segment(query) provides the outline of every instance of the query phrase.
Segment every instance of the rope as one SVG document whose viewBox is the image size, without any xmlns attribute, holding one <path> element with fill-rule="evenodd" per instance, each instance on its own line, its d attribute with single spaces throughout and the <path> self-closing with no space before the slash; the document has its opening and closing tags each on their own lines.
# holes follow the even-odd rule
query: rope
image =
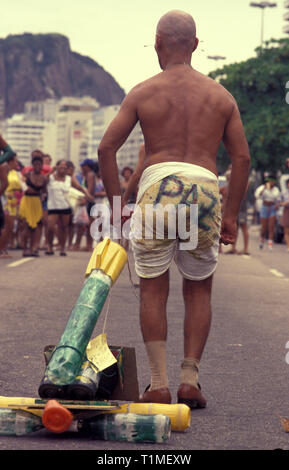
<svg viewBox="0 0 289 470">
<path fill-rule="evenodd" d="M 127 260 L 127 263 L 129 275 L 130 280 L 133 290 L 133 292 L 135 296 L 139 301 L 140 299 L 139 295 L 136 294 L 136 291 L 134 283 L 133 284 L 132 274 L 131 272 L 129 260 Z"/>
<path fill-rule="evenodd" d="M 52 357 L 57 350 L 63 348 L 68 348 L 73 350 L 77 352 L 81 357 L 82 359 L 84 353 L 83 353 L 73 346 L 69 345 L 60 345 L 56 347 L 53 351 L 51 357 Z M 51 358 L 50 359 L 51 361 Z"/>
<path fill-rule="evenodd" d="M 107 320 L 108 314 L 110 303 L 111 295 L 111 291 L 109 291 L 108 298 L 108 302 L 106 311 L 105 316 L 104 322 L 103 329 L 102 333 L 106 332 L 105 331 Z"/>
<path fill-rule="evenodd" d="M 109 291 L 108 298 L 106 313 L 105 314 L 103 328 L 102 333 L 104 333 L 106 328 L 107 321 L 110 305 L 111 295 L 111 291 Z M 128 271 L 129 273 L 129 277 L 135 297 L 136 297 L 138 301 L 141 298 L 136 294 L 136 290 L 133 282 L 132 275 L 130 267 L 129 260 L 127 260 Z"/>
</svg>

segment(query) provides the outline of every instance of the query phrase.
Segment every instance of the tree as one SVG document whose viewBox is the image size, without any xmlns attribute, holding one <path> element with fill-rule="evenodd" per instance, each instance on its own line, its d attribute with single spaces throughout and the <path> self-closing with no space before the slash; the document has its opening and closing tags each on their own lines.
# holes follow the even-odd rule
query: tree
<svg viewBox="0 0 289 470">
<path fill-rule="evenodd" d="M 246 61 L 229 65 L 210 73 L 210 77 L 218 81 L 232 94 L 238 103 L 247 139 L 249 144 L 252 161 L 252 167 L 257 171 L 269 171 L 276 172 L 283 169 L 285 160 L 289 153 L 289 90 L 285 89 L 289 87 L 289 39 L 283 39 L 276 40 L 272 39 L 265 43 L 265 47 L 256 49 L 257 57 L 251 58 Z M 222 144 L 217 155 L 222 168 L 226 167 L 229 159 Z"/>
</svg>

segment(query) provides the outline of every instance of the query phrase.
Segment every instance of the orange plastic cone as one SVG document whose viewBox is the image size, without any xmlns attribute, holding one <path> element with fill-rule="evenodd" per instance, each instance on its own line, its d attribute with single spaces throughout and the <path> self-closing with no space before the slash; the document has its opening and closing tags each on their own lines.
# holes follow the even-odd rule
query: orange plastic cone
<svg viewBox="0 0 289 470">
<path fill-rule="evenodd" d="M 46 405 L 43 412 L 42 418 L 42 422 L 45 427 L 49 430 L 55 433 L 62 433 L 68 430 L 71 424 L 73 419 L 73 415 L 70 411 L 55 400 L 49 400 Z"/>
</svg>

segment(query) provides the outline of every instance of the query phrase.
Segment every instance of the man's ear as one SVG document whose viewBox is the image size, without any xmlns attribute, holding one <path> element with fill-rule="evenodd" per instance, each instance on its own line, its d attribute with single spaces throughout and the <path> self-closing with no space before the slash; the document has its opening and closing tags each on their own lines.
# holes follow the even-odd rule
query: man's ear
<svg viewBox="0 0 289 470">
<path fill-rule="evenodd" d="M 199 40 L 196 36 L 194 43 L 192 52 L 193 52 L 197 49 L 199 42 Z"/>
<path fill-rule="evenodd" d="M 161 36 L 157 33 L 156 32 L 155 39 L 155 49 L 157 49 L 161 46 L 162 40 Z"/>
</svg>

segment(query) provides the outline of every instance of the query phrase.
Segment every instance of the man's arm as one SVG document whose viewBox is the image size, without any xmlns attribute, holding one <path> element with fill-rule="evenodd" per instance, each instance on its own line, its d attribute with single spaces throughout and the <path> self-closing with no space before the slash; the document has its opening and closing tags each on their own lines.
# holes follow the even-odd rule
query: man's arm
<svg viewBox="0 0 289 470">
<path fill-rule="evenodd" d="M 228 194 L 223 215 L 221 237 L 221 241 L 226 244 L 230 244 L 235 242 L 237 233 L 237 225 L 236 223 L 241 203 L 246 193 L 250 168 L 250 154 L 239 111 L 236 103 L 234 103 L 233 109 L 224 131 L 223 142 L 232 162 L 232 167 L 228 190 Z"/>
<path fill-rule="evenodd" d="M 138 120 L 136 104 L 135 92 L 132 90 L 124 100 L 117 115 L 111 123 L 104 135 L 98 149 L 99 165 L 102 179 L 110 205 L 112 208 L 113 200 L 113 196 L 121 196 L 121 189 L 116 158 L 116 154 L 119 148 L 122 146 L 133 129 Z"/>
<path fill-rule="evenodd" d="M 94 197 L 93 196 L 88 190 L 88 189 L 81 185 L 80 184 L 74 174 L 71 178 L 71 183 L 72 187 L 73 187 L 78 190 L 84 193 L 88 200 L 92 202 L 94 201 Z"/>
<path fill-rule="evenodd" d="M 89 171 L 87 175 L 86 174 L 87 189 L 88 193 L 93 197 L 94 196 L 95 182 L 95 175 L 93 171 Z"/>
</svg>

